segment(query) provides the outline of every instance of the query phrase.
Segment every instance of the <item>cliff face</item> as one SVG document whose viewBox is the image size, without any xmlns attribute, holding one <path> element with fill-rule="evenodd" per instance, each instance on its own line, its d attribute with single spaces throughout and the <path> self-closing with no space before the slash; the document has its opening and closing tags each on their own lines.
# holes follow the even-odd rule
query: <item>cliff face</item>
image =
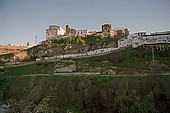
<svg viewBox="0 0 170 113">
<path fill-rule="evenodd" d="M 62 60 L 59 62 L 57 62 L 54 68 L 54 72 L 56 73 L 57 72 L 72 72 L 76 71 L 77 68 L 76 63 L 75 61 L 71 60 Z"/>
</svg>

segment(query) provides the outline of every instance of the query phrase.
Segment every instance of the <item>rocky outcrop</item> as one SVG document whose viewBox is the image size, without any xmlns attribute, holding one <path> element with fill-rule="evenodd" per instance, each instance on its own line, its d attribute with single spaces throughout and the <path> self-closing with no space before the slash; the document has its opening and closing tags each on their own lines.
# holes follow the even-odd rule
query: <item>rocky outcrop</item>
<svg viewBox="0 0 170 113">
<path fill-rule="evenodd" d="M 117 73 L 111 69 L 107 69 L 107 70 L 103 72 L 103 74 L 114 75 Z"/>
<path fill-rule="evenodd" d="M 72 72 L 76 71 L 77 67 L 75 61 L 71 60 L 62 60 L 56 64 L 54 68 L 54 71 L 55 73 L 60 72 Z"/>
</svg>

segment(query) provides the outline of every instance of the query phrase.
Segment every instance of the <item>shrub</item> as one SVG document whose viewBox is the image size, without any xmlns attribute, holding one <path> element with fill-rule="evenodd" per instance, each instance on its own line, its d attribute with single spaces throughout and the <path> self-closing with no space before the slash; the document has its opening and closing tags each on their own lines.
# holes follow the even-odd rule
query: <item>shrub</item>
<svg viewBox="0 0 170 113">
<path fill-rule="evenodd" d="M 4 67 L 2 66 L 0 66 L 0 72 L 4 72 Z"/>
</svg>

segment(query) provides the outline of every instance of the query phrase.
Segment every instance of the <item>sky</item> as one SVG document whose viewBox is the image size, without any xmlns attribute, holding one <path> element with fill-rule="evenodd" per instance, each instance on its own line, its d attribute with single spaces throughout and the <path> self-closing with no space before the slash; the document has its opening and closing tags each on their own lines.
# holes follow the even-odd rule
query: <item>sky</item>
<svg viewBox="0 0 170 113">
<path fill-rule="evenodd" d="M 58 25 L 64 28 L 68 23 L 72 28 L 81 29 L 87 29 L 90 31 L 101 30 L 101 25 L 107 23 L 112 24 L 112 28 L 128 28 L 131 33 L 142 31 L 146 31 L 148 33 L 159 31 L 166 31 L 170 30 L 170 0 L 0 0 L 0 45 L 5 44 L 25 44 L 29 41 L 30 45 L 35 45 L 36 41 L 36 35 L 38 42 L 40 42 L 46 39 L 46 34 L 45 32 L 49 25 Z"/>
</svg>

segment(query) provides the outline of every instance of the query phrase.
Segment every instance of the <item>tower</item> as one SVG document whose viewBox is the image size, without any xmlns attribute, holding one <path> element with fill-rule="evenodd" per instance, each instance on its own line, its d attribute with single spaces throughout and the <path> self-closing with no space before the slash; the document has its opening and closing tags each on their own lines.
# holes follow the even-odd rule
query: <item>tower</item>
<svg viewBox="0 0 170 113">
<path fill-rule="evenodd" d="M 69 35 L 71 29 L 70 25 L 66 25 L 66 35 Z"/>
<path fill-rule="evenodd" d="M 102 32 L 109 32 L 113 29 L 112 28 L 111 24 L 105 24 L 103 25 L 102 26 Z"/>
</svg>

